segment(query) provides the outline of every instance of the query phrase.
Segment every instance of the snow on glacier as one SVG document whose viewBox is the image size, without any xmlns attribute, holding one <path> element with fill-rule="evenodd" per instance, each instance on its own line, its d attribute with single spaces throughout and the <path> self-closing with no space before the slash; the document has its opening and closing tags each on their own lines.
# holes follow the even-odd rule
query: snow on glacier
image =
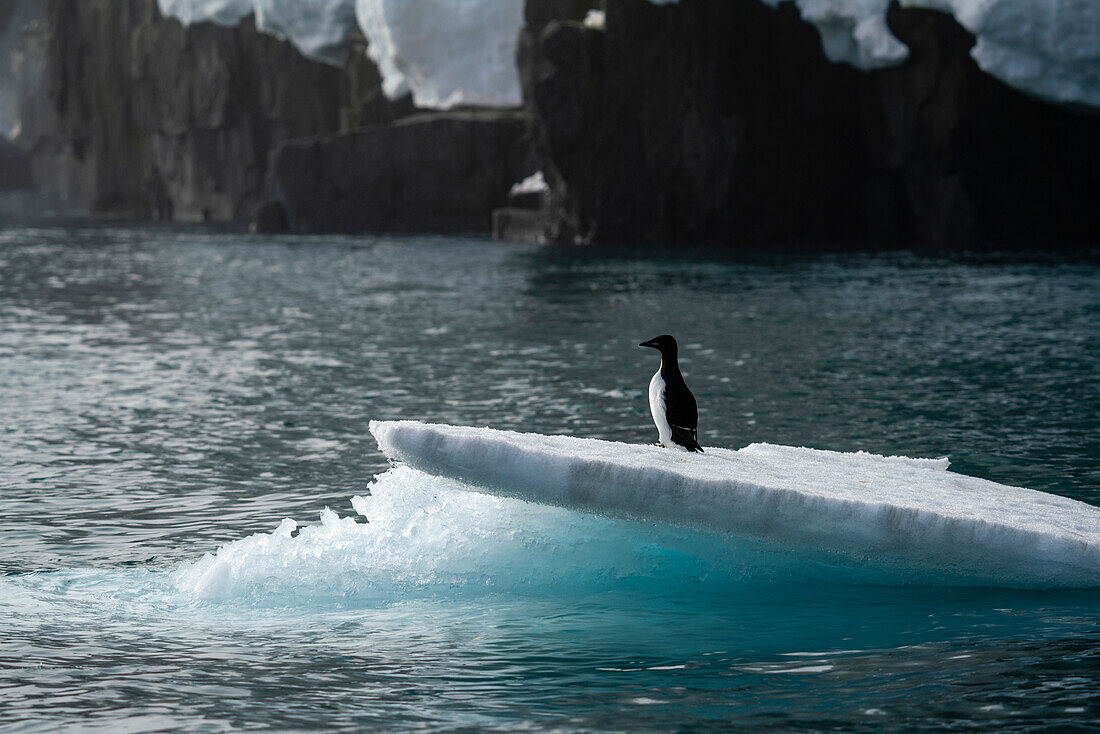
<svg viewBox="0 0 1100 734">
<path fill-rule="evenodd" d="M 459 105 L 506 106 L 519 105 L 522 97 L 514 62 L 518 33 L 523 21 L 524 0 L 471 0 L 425 3 L 402 0 L 158 0 L 161 13 L 187 24 L 210 21 L 231 27 L 253 13 L 259 30 L 289 39 L 305 55 L 338 64 L 342 60 L 348 34 L 357 24 L 368 41 L 367 52 L 379 67 L 386 95 L 393 99 L 410 92 L 418 107 L 446 109 Z"/>
<path fill-rule="evenodd" d="M 918 5 L 954 14 L 962 26 L 978 37 L 971 55 L 983 70 L 1020 89 L 1055 102 L 1080 103 L 1100 107 L 1100 4 L 1094 0 L 1045 0 L 1038 2 L 1023 0 L 903 0 L 903 5 Z"/>
<path fill-rule="evenodd" d="M 342 63 L 348 31 L 355 27 L 355 0 L 157 0 L 162 15 L 175 18 L 185 25 L 207 21 L 226 26 L 233 26 L 254 13 L 257 30 L 290 40 L 305 56 L 336 64 Z"/>
<path fill-rule="evenodd" d="M 370 429 L 386 457 L 420 471 L 465 482 L 477 491 L 623 519 L 752 538 L 796 549 L 835 554 L 859 563 L 921 569 L 968 583 L 1043 587 L 1100 585 L 1100 509 L 1071 499 L 948 472 L 946 460 L 914 459 L 757 444 L 735 451 L 709 447 L 703 455 L 687 455 L 650 446 L 403 421 L 371 422 Z"/>
<path fill-rule="evenodd" d="M 158 0 L 158 6 L 163 16 L 175 18 L 185 25 L 207 21 L 226 26 L 234 26 L 254 11 L 253 0 Z"/>
<path fill-rule="evenodd" d="M 507 106 L 520 104 L 521 95 L 515 60 L 518 33 L 523 21 L 524 0 L 467 0 L 433 3 L 427 13 L 424 4 L 402 0 L 356 0 L 356 13 L 360 27 L 369 41 L 368 53 L 380 68 L 385 93 L 393 99 L 409 90 L 417 107 L 448 108 L 458 105 Z"/>
<path fill-rule="evenodd" d="M 346 49 L 347 34 L 355 25 L 355 0 L 254 0 L 256 24 L 259 30 L 290 40 L 304 55 L 336 64 L 342 63 Z"/>
<path fill-rule="evenodd" d="M 457 105 L 509 106 L 521 103 L 521 92 L 515 66 L 516 37 L 523 22 L 524 0 L 456 0 L 427 4 L 405 0 L 157 0 L 162 12 L 187 23 L 209 20 L 231 26 L 254 11 L 259 28 L 288 38 L 308 55 L 338 62 L 347 33 L 356 21 L 368 41 L 368 53 L 380 68 L 385 93 L 393 99 L 410 91 L 418 107 L 447 108 Z M 1100 106 L 1100 1 L 1088 0 L 900 0 L 903 6 L 929 8 L 951 14 L 978 39 L 971 55 L 984 71 L 1019 89 L 1054 102 Z M 827 58 L 865 70 L 900 65 L 908 56 L 909 48 L 892 34 L 885 19 L 890 0 L 793 0 L 803 18 L 818 29 Z M 602 28 L 606 18 L 597 12 L 585 19 L 590 28 Z M 772 7 L 789 0 L 760 0 Z M 680 0 L 650 0 L 660 5 Z"/>
<path fill-rule="evenodd" d="M 1091 0 L 900 0 L 901 6 L 934 9 L 954 16 L 977 40 L 971 54 L 981 69 L 1014 87 L 1052 102 L 1085 104 L 1100 107 L 1100 3 Z M 885 19 L 891 0 L 794 0 L 802 17 L 818 29 L 826 56 L 832 61 L 847 63 L 864 70 L 894 66 L 908 58 L 908 48 L 892 34 Z M 760 0 L 773 7 L 789 0 Z M 650 0 L 662 5 L 679 0 Z"/>
</svg>

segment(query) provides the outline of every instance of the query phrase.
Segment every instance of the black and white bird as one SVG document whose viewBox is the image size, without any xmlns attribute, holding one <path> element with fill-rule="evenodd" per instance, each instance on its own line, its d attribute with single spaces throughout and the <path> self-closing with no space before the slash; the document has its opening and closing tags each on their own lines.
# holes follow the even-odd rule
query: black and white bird
<svg viewBox="0 0 1100 734">
<path fill-rule="evenodd" d="M 697 440 L 697 402 L 685 382 L 678 365 L 676 340 L 670 335 L 665 334 L 643 342 L 639 346 L 658 349 L 661 354 L 661 365 L 651 380 L 649 388 L 649 401 L 653 418 L 659 433 L 659 443 L 666 448 L 679 448 L 691 452 L 703 452 Z"/>
</svg>

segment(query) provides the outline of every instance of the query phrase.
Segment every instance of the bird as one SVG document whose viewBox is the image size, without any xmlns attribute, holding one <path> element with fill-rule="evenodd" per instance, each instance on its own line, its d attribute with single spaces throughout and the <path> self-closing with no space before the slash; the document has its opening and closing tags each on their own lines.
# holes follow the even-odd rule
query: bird
<svg viewBox="0 0 1100 734">
<path fill-rule="evenodd" d="M 680 448 L 689 452 L 704 452 L 697 440 L 698 413 L 696 400 L 684 380 L 677 362 L 677 343 L 673 335 L 663 334 L 638 345 L 656 349 L 661 352 L 661 365 L 650 381 L 649 399 L 652 416 L 659 433 L 659 444 L 667 448 Z"/>
</svg>

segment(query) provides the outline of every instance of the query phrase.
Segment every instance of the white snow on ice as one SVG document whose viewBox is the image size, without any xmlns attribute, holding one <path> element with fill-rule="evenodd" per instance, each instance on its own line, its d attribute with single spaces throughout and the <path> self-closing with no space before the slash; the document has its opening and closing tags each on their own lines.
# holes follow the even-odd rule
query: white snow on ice
<svg viewBox="0 0 1100 734">
<path fill-rule="evenodd" d="M 459 480 L 476 491 L 624 519 L 760 539 L 786 547 L 838 554 L 858 562 L 919 568 L 974 583 L 1047 587 L 1100 585 L 1100 508 L 1059 496 L 999 484 L 946 471 L 947 459 L 916 459 L 757 444 L 735 451 L 709 447 L 703 455 L 687 455 L 652 446 L 402 421 L 374 422 L 369 426 L 386 457 L 427 473 Z"/>
<path fill-rule="evenodd" d="M 517 33 L 523 22 L 523 0 L 452 0 L 427 3 L 422 0 L 158 0 L 162 12 L 188 23 L 208 20 L 231 26 L 254 11 L 260 28 L 291 39 L 305 54 L 338 62 L 345 37 L 356 21 L 369 42 L 368 53 L 379 66 L 386 94 L 393 99 L 410 91 L 417 106 L 442 109 L 458 105 L 509 106 L 522 102 L 515 64 Z M 983 70 L 1022 90 L 1054 102 L 1100 106 L 1100 3 L 1095 0 L 900 0 L 903 6 L 930 8 L 954 15 L 962 26 L 978 37 L 972 55 Z M 908 57 L 909 49 L 890 32 L 885 19 L 890 0 L 793 0 L 804 18 L 818 29 L 827 57 L 865 70 L 899 65 Z M 596 10 L 587 16 L 584 23 L 594 29 L 604 28 L 606 17 Z M 790 0 L 760 0 L 771 7 Z M 680 0 L 650 0 L 660 5 Z"/>
</svg>

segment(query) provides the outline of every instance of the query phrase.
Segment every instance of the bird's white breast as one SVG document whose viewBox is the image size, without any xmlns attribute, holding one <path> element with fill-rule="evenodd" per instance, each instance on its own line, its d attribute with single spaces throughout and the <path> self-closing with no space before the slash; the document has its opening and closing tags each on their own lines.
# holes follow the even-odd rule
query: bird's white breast
<svg viewBox="0 0 1100 734">
<path fill-rule="evenodd" d="M 659 369 L 651 380 L 649 388 L 649 399 L 652 416 L 659 433 L 659 441 L 665 448 L 673 445 L 671 438 L 671 429 L 666 415 L 665 394 L 665 383 Z"/>
</svg>

